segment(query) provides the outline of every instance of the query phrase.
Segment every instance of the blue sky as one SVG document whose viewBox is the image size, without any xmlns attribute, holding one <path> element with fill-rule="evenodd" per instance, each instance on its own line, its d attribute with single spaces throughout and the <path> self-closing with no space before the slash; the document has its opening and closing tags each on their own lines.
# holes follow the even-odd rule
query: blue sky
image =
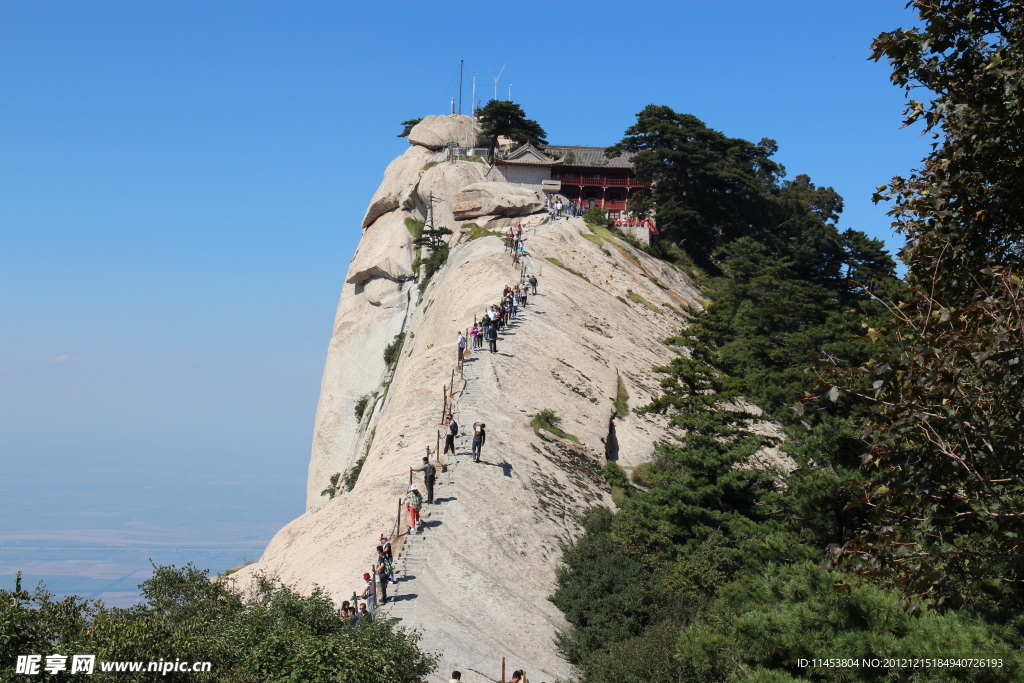
<svg viewBox="0 0 1024 683">
<path fill-rule="evenodd" d="M 499 86 L 544 126 L 553 144 L 614 144 L 645 104 L 665 104 L 695 115 L 730 136 L 779 141 L 778 159 L 790 172 L 836 188 L 847 201 L 841 224 L 892 241 L 884 208 L 870 204 L 872 188 L 915 166 L 928 142 L 900 126 L 903 94 L 888 83 L 888 67 L 867 60 L 873 36 L 914 20 L 900 2 L 590 2 L 584 3 L 219 1 L 61 2 L 6 0 L 0 4 L 0 462 L 0 544 L 96 542 L 255 545 L 302 511 L 305 471 L 322 366 L 341 283 L 360 233 L 359 221 L 387 163 L 408 144 L 397 137 L 400 120 L 447 112 L 450 98 L 458 96 L 458 61 L 465 58 L 464 111 L 470 110 L 470 77 L 478 72 L 478 100 L 493 96 L 493 77 L 504 67 Z"/>
</svg>

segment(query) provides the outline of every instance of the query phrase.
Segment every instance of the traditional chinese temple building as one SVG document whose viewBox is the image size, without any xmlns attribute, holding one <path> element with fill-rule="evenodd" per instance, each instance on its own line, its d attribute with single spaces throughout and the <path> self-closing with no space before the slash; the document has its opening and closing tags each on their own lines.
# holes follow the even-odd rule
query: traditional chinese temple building
<svg viewBox="0 0 1024 683">
<path fill-rule="evenodd" d="M 597 206 L 608 210 L 610 218 L 619 219 L 633 191 L 649 185 L 635 179 L 629 155 L 622 155 L 609 159 L 605 156 L 603 147 L 568 146 L 550 145 L 542 151 L 529 144 L 518 146 L 504 157 L 495 158 L 489 179 L 530 185 L 551 193 L 558 193 L 573 201 L 581 202 L 586 208 Z"/>
<path fill-rule="evenodd" d="M 629 155 L 622 155 L 609 159 L 605 156 L 603 147 L 567 146 L 552 145 L 545 149 L 546 154 L 563 162 L 552 170 L 552 178 L 560 181 L 560 193 L 572 200 L 582 202 L 585 207 L 599 206 L 608 210 L 610 218 L 617 219 L 621 216 L 633 191 L 650 184 L 636 181 Z"/>
</svg>

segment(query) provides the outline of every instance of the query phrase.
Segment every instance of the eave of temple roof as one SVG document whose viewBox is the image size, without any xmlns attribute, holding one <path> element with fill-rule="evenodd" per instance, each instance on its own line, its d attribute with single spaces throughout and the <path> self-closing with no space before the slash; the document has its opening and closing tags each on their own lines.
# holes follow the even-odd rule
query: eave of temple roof
<svg viewBox="0 0 1024 683">
<path fill-rule="evenodd" d="M 545 148 L 545 152 L 551 157 L 560 158 L 565 166 L 616 168 L 632 168 L 631 159 L 633 155 L 629 153 L 625 153 L 610 159 L 604 156 L 604 147 L 568 146 L 551 145 Z"/>
</svg>

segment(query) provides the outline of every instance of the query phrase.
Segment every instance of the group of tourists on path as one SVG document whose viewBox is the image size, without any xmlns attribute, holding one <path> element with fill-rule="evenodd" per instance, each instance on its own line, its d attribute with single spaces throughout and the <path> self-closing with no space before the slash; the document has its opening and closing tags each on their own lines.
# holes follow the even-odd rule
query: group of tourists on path
<svg viewBox="0 0 1024 683">
<path fill-rule="evenodd" d="M 516 317 L 520 307 L 526 307 L 530 294 L 537 294 L 538 278 L 526 275 L 521 282 L 503 287 L 501 301 L 489 307 L 483 314 L 478 324 L 475 320 L 469 331 L 472 349 L 481 349 L 486 338 L 491 353 L 495 353 L 499 330 L 505 327 L 509 320 Z M 411 482 L 404 502 L 409 515 L 409 533 L 420 533 L 422 526 L 420 515 L 423 504 L 434 505 L 434 487 L 436 480 L 436 467 L 427 456 L 422 458 L 422 466 L 410 468 L 410 475 L 415 472 L 423 472 L 423 487 L 426 493 L 426 501 L 415 483 Z M 459 426 L 452 414 L 448 412 L 443 421 L 446 427 L 443 455 L 450 453 L 454 456 L 456 451 L 455 440 L 459 433 Z M 486 441 L 486 424 L 478 420 L 473 425 L 471 454 L 474 462 L 480 463 L 482 449 Z M 467 340 L 462 330 L 458 330 L 456 341 L 458 364 L 462 364 L 467 354 Z M 518 238 L 510 229 L 510 240 Z"/>
<path fill-rule="evenodd" d="M 564 217 L 567 218 L 571 216 L 582 216 L 585 210 L 584 202 L 574 200 L 566 204 L 560 196 L 549 195 L 547 201 L 547 206 L 549 218 L 553 220 L 559 219 Z"/>
<path fill-rule="evenodd" d="M 488 307 L 478 324 L 475 320 L 467 339 L 462 330 L 457 333 L 456 342 L 459 364 L 463 364 L 471 343 L 473 350 L 482 348 L 484 339 L 488 341 L 490 351 L 495 354 L 499 330 L 505 328 L 510 320 L 516 318 L 520 309 L 526 307 L 530 296 L 537 294 L 538 280 L 536 276 L 530 275 L 512 285 L 503 287 L 501 301 Z M 371 572 L 362 573 L 363 587 L 362 592 L 354 592 L 350 601 L 344 601 L 337 613 L 339 619 L 355 626 L 372 621 L 377 607 L 388 602 L 387 587 L 396 583 L 390 538 L 383 534 L 376 549 L 376 556 Z M 426 501 L 417 484 L 411 482 L 404 502 L 409 515 L 409 533 L 421 533 L 423 524 L 420 516 L 423 505 L 435 505 L 434 492 L 438 466 L 431 462 L 428 453 L 419 467 L 410 467 L 410 478 L 414 472 L 423 472 L 423 489 L 426 494 Z M 475 463 L 481 462 L 481 451 L 486 442 L 486 424 L 481 421 L 473 423 L 471 455 Z M 455 455 L 456 450 L 455 441 L 460 428 L 453 415 L 449 412 L 445 417 L 445 443 L 443 453 Z M 509 230 L 509 247 L 522 249 L 522 225 L 515 231 Z M 510 683 L 527 683 L 524 673 L 516 671 Z M 459 681 L 462 675 L 453 671 L 453 681 Z"/>
<path fill-rule="evenodd" d="M 482 349 L 484 340 L 488 342 L 489 353 L 497 353 L 498 332 L 506 327 L 508 321 L 517 317 L 520 309 L 526 307 L 530 293 L 536 294 L 538 282 L 537 277 L 531 275 L 524 278 L 522 282 L 512 286 L 506 286 L 503 291 L 501 301 L 489 307 L 483 314 L 479 322 L 475 322 L 469 331 L 472 350 Z M 465 336 L 461 330 L 457 333 L 457 347 L 459 363 L 464 361 L 467 345 Z"/>
<path fill-rule="evenodd" d="M 522 236 L 523 229 L 522 225 L 518 225 L 514 231 L 510 226 L 509 232 L 505 238 L 505 248 L 513 257 L 514 262 L 517 256 L 521 256 L 525 255 L 525 248 Z"/>
<path fill-rule="evenodd" d="M 353 627 L 372 621 L 377 607 L 388 602 L 387 591 L 388 584 L 395 585 L 394 562 L 390 538 L 383 533 L 380 537 L 380 543 L 376 548 L 376 558 L 373 565 L 373 573 L 367 572 L 362 574 L 363 590 L 354 592 L 349 601 L 343 601 L 340 609 L 336 612 L 339 619 Z"/>
<path fill-rule="evenodd" d="M 513 672 L 509 683 L 528 683 L 525 670 L 517 670 Z M 451 673 L 450 683 L 462 683 L 462 673 L 456 670 Z M 504 668 L 503 670 L 503 676 L 504 674 Z"/>
</svg>

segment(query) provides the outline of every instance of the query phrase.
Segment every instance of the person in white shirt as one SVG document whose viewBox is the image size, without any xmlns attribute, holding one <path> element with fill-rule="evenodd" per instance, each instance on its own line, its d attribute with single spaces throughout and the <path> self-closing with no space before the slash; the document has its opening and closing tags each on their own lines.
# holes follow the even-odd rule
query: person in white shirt
<svg viewBox="0 0 1024 683">
<path fill-rule="evenodd" d="M 376 589 L 374 581 L 369 573 L 364 573 L 363 578 L 366 583 L 363 593 L 359 597 L 365 600 L 368 611 L 371 618 L 373 617 L 376 606 Z"/>
</svg>

